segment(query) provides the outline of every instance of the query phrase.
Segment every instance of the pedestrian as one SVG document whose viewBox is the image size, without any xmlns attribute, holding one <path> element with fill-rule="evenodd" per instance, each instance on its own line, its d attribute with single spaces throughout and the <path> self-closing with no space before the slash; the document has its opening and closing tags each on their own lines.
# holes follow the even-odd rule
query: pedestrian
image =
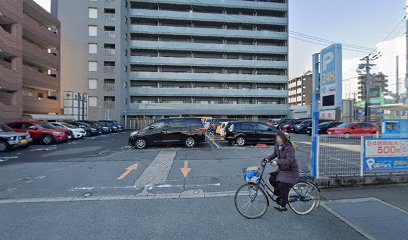
<svg viewBox="0 0 408 240">
<path fill-rule="evenodd" d="M 288 194 L 291 187 L 297 183 L 299 178 L 298 165 L 295 156 L 295 146 L 291 142 L 286 132 L 279 131 L 276 136 L 274 151 L 271 155 L 267 157 L 264 161 L 271 162 L 273 166 L 278 166 L 278 170 L 270 173 L 270 177 L 269 182 L 274 188 L 274 195 L 278 196 L 276 201 L 279 206 L 274 208 L 280 211 L 287 211 L 286 205 L 288 204 Z"/>
</svg>

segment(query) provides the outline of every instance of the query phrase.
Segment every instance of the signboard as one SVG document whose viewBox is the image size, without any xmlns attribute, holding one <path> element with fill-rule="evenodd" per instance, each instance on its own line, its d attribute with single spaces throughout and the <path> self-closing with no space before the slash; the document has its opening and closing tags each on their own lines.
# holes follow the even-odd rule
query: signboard
<svg viewBox="0 0 408 240">
<path fill-rule="evenodd" d="M 323 111 L 320 111 L 319 114 L 319 119 L 326 120 L 335 120 L 336 118 L 336 110 L 327 110 Z"/>
<path fill-rule="evenodd" d="M 333 110 L 338 109 L 342 107 L 342 49 L 341 44 L 334 44 L 322 50 L 320 54 L 320 96 L 321 110 Z"/>
<path fill-rule="evenodd" d="M 364 139 L 364 153 L 363 160 L 364 170 L 372 172 L 381 171 L 391 171 L 408 170 L 408 138 L 383 138 L 379 139 Z"/>
</svg>

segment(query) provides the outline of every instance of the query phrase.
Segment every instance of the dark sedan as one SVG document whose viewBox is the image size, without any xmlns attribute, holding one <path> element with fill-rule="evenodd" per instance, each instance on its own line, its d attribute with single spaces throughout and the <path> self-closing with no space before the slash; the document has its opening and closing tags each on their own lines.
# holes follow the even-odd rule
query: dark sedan
<svg viewBox="0 0 408 240">
<path fill-rule="evenodd" d="M 335 121 L 326 121 L 322 120 L 325 122 L 321 122 L 318 126 L 318 134 L 327 134 L 327 130 L 331 128 L 339 126 L 343 122 Z M 311 126 L 307 128 L 307 134 L 312 135 L 312 126 Z"/>
<path fill-rule="evenodd" d="M 260 122 L 242 122 L 236 121 L 238 122 L 232 122 L 228 128 L 226 129 L 226 133 L 224 139 L 231 143 L 235 143 L 239 146 L 243 146 L 249 143 L 274 143 L 277 131 L 277 130 L 264 123 Z"/>
</svg>

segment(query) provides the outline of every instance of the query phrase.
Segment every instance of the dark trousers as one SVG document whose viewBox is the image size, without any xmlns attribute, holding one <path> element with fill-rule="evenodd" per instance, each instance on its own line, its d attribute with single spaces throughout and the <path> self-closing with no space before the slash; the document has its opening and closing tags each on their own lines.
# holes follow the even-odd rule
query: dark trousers
<svg viewBox="0 0 408 240">
<path fill-rule="evenodd" d="M 274 195 L 278 196 L 277 200 L 277 204 L 278 204 L 283 207 L 285 207 L 288 203 L 288 194 L 290 189 L 292 185 L 290 184 L 277 181 L 276 180 L 276 173 L 271 173 L 271 175 L 269 179 L 270 184 L 273 186 L 274 190 Z"/>
</svg>

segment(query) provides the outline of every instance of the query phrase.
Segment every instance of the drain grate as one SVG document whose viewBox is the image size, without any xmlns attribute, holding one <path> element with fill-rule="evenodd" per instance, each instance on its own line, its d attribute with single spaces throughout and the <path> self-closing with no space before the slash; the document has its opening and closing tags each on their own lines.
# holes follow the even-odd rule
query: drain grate
<svg viewBox="0 0 408 240">
<path fill-rule="evenodd" d="M 369 239 L 388 240 L 406 240 L 408 235 L 408 213 L 405 211 L 375 198 L 371 198 L 367 199 L 356 199 L 333 201 L 324 204 L 324 207 L 331 213 L 342 220 Z"/>
</svg>

